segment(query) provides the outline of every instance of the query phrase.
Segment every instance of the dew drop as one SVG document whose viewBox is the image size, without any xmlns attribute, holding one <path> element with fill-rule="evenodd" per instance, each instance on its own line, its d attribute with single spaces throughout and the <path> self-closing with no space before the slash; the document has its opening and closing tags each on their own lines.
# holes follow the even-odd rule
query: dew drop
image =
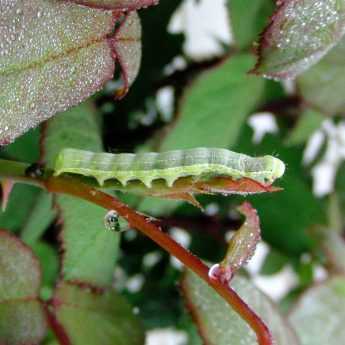
<svg viewBox="0 0 345 345">
<path fill-rule="evenodd" d="M 230 283 L 230 282 L 233 277 L 233 271 L 231 267 L 230 266 L 226 267 L 224 267 L 219 264 L 214 264 L 209 270 L 208 275 L 211 280 L 217 280 L 221 282 L 222 284 L 226 284 Z"/>
<path fill-rule="evenodd" d="M 121 230 L 120 228 L 119 217 L 118 213 L 114 210 L 109 210 L 111 211 L 108 211 L 104 218 L 104 224 L 106 228 L 107 229 L 113 231 L 119 232 Z"/>
<path fill-rule="evenodd" d="M 210 267 L 208 274 L 209 278 L 213 280 L 218 280 L 218 279 L 220 275 L 220 265 L 218 264 L 214 264 L 214 265 Z"/>
</svg>

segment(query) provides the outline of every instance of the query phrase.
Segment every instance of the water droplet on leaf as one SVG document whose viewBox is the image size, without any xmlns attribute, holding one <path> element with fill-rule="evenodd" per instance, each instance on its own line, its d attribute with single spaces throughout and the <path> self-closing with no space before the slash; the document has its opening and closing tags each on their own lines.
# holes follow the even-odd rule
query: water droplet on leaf
<svg viewBox="0 0 345 345">
<path fill-rule="evenodd" d="M 109 210 L 111 211 L 108 211 L 104 218 L 104 224 L 106 228 L 107 229 L 113 231 L 120 232 L 121 228 L 120 229 L 119 217 L 118 213 L 114 210 Z"/>
<path fill-rule="evenodd" d="M 213 280 L 218 280 L 218 279 L 220 275 L 220 265 L 218 264 L 214 264 L 214 265 L 210 267 L 208 274 L 209 278 Z"/>
</svg>

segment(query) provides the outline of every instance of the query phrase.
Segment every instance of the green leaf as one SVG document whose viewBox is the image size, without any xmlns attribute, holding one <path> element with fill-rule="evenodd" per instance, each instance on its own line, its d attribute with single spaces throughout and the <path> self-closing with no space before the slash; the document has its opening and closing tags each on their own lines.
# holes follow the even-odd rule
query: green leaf
<svg viewBox="0 0 345 345">
<path fill-rule="evenodd" d="M 276 78 L 293 78 L 307 69 L 320 60 L 330 49 L 334 47 L 343 36 L 345 32 L 345 3 L 341 1 L 327 0 L 322 0 L 315 2 L 315 0 L 305 0 L 301 1 L 289 0 L 278 2 L 278 9 L 272 17 L 271 22 L 263 34 L 259 49 L 259 59 L 255 71 L 266 76 Z"/>
<path fill-rule="evenodd" d="M 258 37 L 260 33 L 263 29 L 273 11 L 274 7 L 273 2 L 269 0 L 227 0 L 227 5 L 229 9 L 232 28 L 236 45 L 241 49 L 249 48 Z"/>
<path fill-rule="evenodd" d="M 25 226 L 32 216 L 32 205 L 36 202 L 40 192 L 35 188 L 26 185 L 16 184 L 9 196 L 9 202 L 5 211 L 3 213 L 0 209 L 0 228 L 1 228 L 13 231 L 19 231 L 24 226 Z M 39 160 L 39 130 L 31 130 L 13 143 L 1 149 L 1 156 L 7 159 L 16 160 L 33 163 Z"/>
<path fill-rule="evenodd" d="M 340 210 L 342 217 L 341 222 L 342 220 L 342 224 L 345 224 L 345 216 L 344 212 L 345 206 L 345 165 L 343 162 L 338 169 L 336 177 L 335 185 L 335 189 L 340 206 Z"/>
<path fill-rule="evenodd" d="M 46 328 L 46 324 L 43 309 L 38 299 L 38 295 L 41 281 L 41 276 L 39 264 L 30 249 L 27 247 L 16 238 L 3 231 L 0 231 L 0 332 L 0 344 L 20 345 L 24 344 L 31 345 L 38 344 L 43 339 Z"/>
<path fill-rule="evenodd" d="M 160 198 L 150 197 L 146 197 L 140 201 L 136 207 L 139 211 L 145 214 L 149 214 L 153 216 L 154 217 L 158 217 L 167 215 L 171 214 L 177 209 L 180 204 L 181 206 L 181 201 L 177 200 L 159 199 Z"/>
<path fill-rule="evenodd" d="M 259 101 L 262 94 L 265 83 L 262 79 L 252 76 L 247 75 L 247 72 L 253 63 L 253 58 L 249 55 L 241 54 L 229 58 L 221 65 L 205 72 L 198 78 L 194 82 L 185 93 L 183 101 L 180 107 L 180 113 L 174 127 L 164 140 L 161 146 L 161 151 L 165 151 L 173 149 L 184 149 L 196 147 L 221 147 L 228 148 L 233 146 L 236 142 L 243 124 L 250 113 L 255 107 Z"/>
<path fill-rule="evenodd" d="M 42 191 L 37 197 L 35 201 L 34 205 L 31 205 L 31 210 L 30 214 L 25 223 L 22 229 L 21 236 L 22 240 L 26 243 L 30 245 L 34 243 L 41 237 L 44 232 L 52 222 L 56 216 L 56 211 L 53 207 L 53 200 L 52 195 L 44 191 Z"/>
<path fill-rule="evenodd" d="M 331 223 L 331 226 L 341 232 L 344 228 L 345 220 L 345 212 L 344 214 L 345 206 L 345 165 L 343 162 L 339 167 L 337 173 L 335 183 L 336 200 L 339 205 L 338 204 L 338 209 L 339 215 L 334 213 L 334 209 L 333 207 L 333 212 L 329 214 L 333 217 L 331 219 L 329 216 L 329 223 Z M 335 214 L 336 218 L 335 220 Z"/>
<path fill-rule="evenodd" d="M 315 234 L 318 238 L 320 247 L 328 261 L 327 263 L 329 268 L 334 272 L 341 274 L 345 274 L 345 241 L 343 237 L 343 223 L 344 225 L 343 207 L 340 203 L 336 193 L 329 197 L 328 214 L 328 224 L 325 226 L 316 226 L 313 230 Z M 339 194 L 343 193 L 342 189 L 336 188 Z M 339 188 L 339 183 L 337 180 L 337 184 Z"/>
<path fill-rule="evenodd" d="M 51 196 L 44 192 L 40 192 L 35 188 L 26 185 L 16 184 L 9 197 L 9 203 L 5 212 L 0 212 L 0 228 L 18 232 L 21 228 L 25 236 L 29 238 L 23 238 L 24 242 L 28 243 L 41 235 L 53 219 L 54 215 L 52 211 L 52 205 Z M 2 150 L 1 154 L 8 159 L 17 160 L 33 163 L 39 160 L 39 130 L 31 130 L 13 143 L 7 146 Z"/>
<path fill-rule="evenodd" d="M 337 345 L 342 344 L 345 338 L 345 330 L 344 326 L 345 318 L 345 278 L 341 276 L 331 278 L 331 279 L 306 291 L 292 311 L 289 318 L 297 333 L 300 339 L 301 345 Z"/>
<path fill-rule="evenodd" d="M 115 291 L 98 294 L 89 289 L 65 283 L 61 283 L 58 287 L 52 303 L 54 313 L 57 321 L 64 329 L 67 336 L 73 345 L 96 345 L 100 344 L 105 345 L 143 345 L 145 340 L 144 332 L 141 324 L 137 318 L 133 313 L 131 306 L 120 296 Z"/>
<path fill-rule="evenodd" d="M 325 119 L 325 116 L 318 112 L 309 109 L 302 113 L 300 118 L 296 126 L 289 135 L 285 143 L 290 146 L 297 145 L 305 144 L 314 132 L 319 129 L 322 123 Z"/>
<path fill-rule="evenodd" d="M 62 266 L 63 277 L 67 280 L 74 280 L 101 287 L 108 286 L 112 282 L 119 240 L 119 235 L 106 229 L 103 222 L 106 210 L 96 205 L 69 196 L 57 195 L 56 199 L 63 224 L 61 239 L 64 252 Z M 86 102 L 50 120 L 46 129 L 44 142 L 45 160 L 48 167 L 53 167 L 58 153 L 62 148 L 69 147 L 88 149 L 94 151 L 102 151 L 99 125 L 96 120 L 91 103 Z"/>
<path fill-rule="evenodd" d="M 59 263 L 60 265 L 57 249 L 50 245 L 42 241 L 38 241 L 40 242 L 36 242 L 31 246 L 33 251 L 37 257 L 40 261 L 42 269 L 42 285 L 44 288 L 47 287 L 51 289 L 55 287 L 55 284 L 58 276 L 59 270 Z"/>
<path fill-rule="evenodd" d="M 18 231 L 23 226 L 30 216 L 32 209 L 32 205 L 35 201 L 40 192 L 32 186 L 20 184 L 15 184 L 15 185 L 10 195 L 8 204 L 5 212 L 0 211 L 0 228 L 7 229 L 13 232 Z"/>
<path fill-rule="evenodd" d="M 85 102 L 73 108 L 66 112 L 52 119 L 48 122 L 46 130 L 43 134 L 44 160 L 48 168 L 54 169 L 56 158 L 61 150 L 68 147 L 75 148 L 81 148 L 87 150 L 93 150 L 98 152 L 102 151 L 102 147 L 99 118 L 97 119 L 95 110 L 93 104 L 90 102 Z"/>
<path fill-rule="evenodd" d="M 303 98 L 312 106 L 328 115 L 345 114 L 345 103 L 343 95 L 339 90 L 343 90 L 345 86 L 345 79 L 344 75 L 345 71 L 345 64 L 344 60 L 345 48 L 345 38 L 343 38 L 340 43 L 327 54 L 320 62 L 298 78 L 298 82 L 299 90 Z"/>
<path fill-rule="evenodd" d="M 39 157 L 39 144 L 40 132 L 38 128 L 29 131 L 15 141 L 11 144 L 1 149 L 1 156 L 7 159 L 25 161 L 23 162 L 33 163 L 38 161 Z"/>
<path fill-rule="evenodd" d="M 191 309 L 193 317 L 197 324 L 200 333 L 203 338 L 205 343 L 212 345 L 229 345 L 229 343 L 236 345 L 244 344 L 249 345 L 256 345 L 257 341 L 255 333 L 249 327 L 240 317 L 216 292 L 197 276 L 189 270 L 183 279 L 182 286 L 188 307 Z M 298 345 L 297 340 L 289 325 L 270 300 L 261 292 L 257 289 L 246 279 L 236 276 L 231 282 L 232 287 L 259 316 L 263 319 L 270 329 L 273 335 L 276 345 Z"/>
<path fill-rule="evenodd" d="M 277 273 L 282 270 L 285 265 L 289 262 L 288 257 L 273 249 L 272 249 L 265 258 L 264 262 L 261 268 L 260 273 L 262 275 L 272 275 Z"/>
<path fill-rule="evenodd" d="M 68 196 L 57 196 L 57 202 L 60 209 L 63 226 L 61 237 L 64 252 L 63 257 L 62 273 L 65 280 L 74 280 L 101 286 L 106 286 L 112 284 L 115 265 L 117 257 L 117 252 L 119 237 L 117 233 L 107 230 L 104 225 L 104 219 L 106 211 L 102 208 Z"/>
<path fill-rule="evenodd" d="M 113 12 L 74 4 L 70 2 L 51 0 L 35 0 L 28 2 L 16 0 L 10 3 L 5 3 L 1 8 L 2 29 L 0 33 L 0 39 L 2 43 L 0 61 L 0 82 L 2 86 L 0 93 L 0 144 L 7 144 L 26 131 L 57 113 L 77 104 L 101 88 L 105 82 L 112 78 L 115 67 L 114 56 L 118 59 L 123 67 L 126 88 L 137 72 L 140 59 L 140 34 L 138 17 L 135 12 L 129 15 L 117 31 L 113 34 L 116 17 Z M 134 26 L 138 30 L 132 30 Z"/>
</svg>

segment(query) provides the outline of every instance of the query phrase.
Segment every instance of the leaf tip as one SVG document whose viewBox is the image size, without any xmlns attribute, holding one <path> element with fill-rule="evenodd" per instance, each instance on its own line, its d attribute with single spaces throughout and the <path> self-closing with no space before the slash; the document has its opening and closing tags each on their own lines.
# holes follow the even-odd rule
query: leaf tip
<svg viewBox="0 0 345 345">
<path fill-rule="evenodd" d="M 6 179 L 2 181 L 1 180 L 2 193 L 1 204 L 1 208 L 3 212 L 5 212 L 7 207 L 10 195 L 12 190 L 14 186 L 14 181 L 10 179 Z"/>
</svg>

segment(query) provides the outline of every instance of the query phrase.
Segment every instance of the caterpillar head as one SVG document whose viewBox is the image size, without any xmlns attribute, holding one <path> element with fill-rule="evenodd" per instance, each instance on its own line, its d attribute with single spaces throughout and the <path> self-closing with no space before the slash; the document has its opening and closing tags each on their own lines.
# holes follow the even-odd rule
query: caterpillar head
<svg viewBox="0 0 345 345">
<path fill-rule="evenodd" d="M 264 169 L 267 173 L 266 177 L 265 175 L 265 180 L 270 183 L 272 183 L 277 179 L 283 176 L 285 172 L 285 164 L 279 159 L 275 157 L 269 156 L 263 156 L 265 168 Z"/>
</svg>

